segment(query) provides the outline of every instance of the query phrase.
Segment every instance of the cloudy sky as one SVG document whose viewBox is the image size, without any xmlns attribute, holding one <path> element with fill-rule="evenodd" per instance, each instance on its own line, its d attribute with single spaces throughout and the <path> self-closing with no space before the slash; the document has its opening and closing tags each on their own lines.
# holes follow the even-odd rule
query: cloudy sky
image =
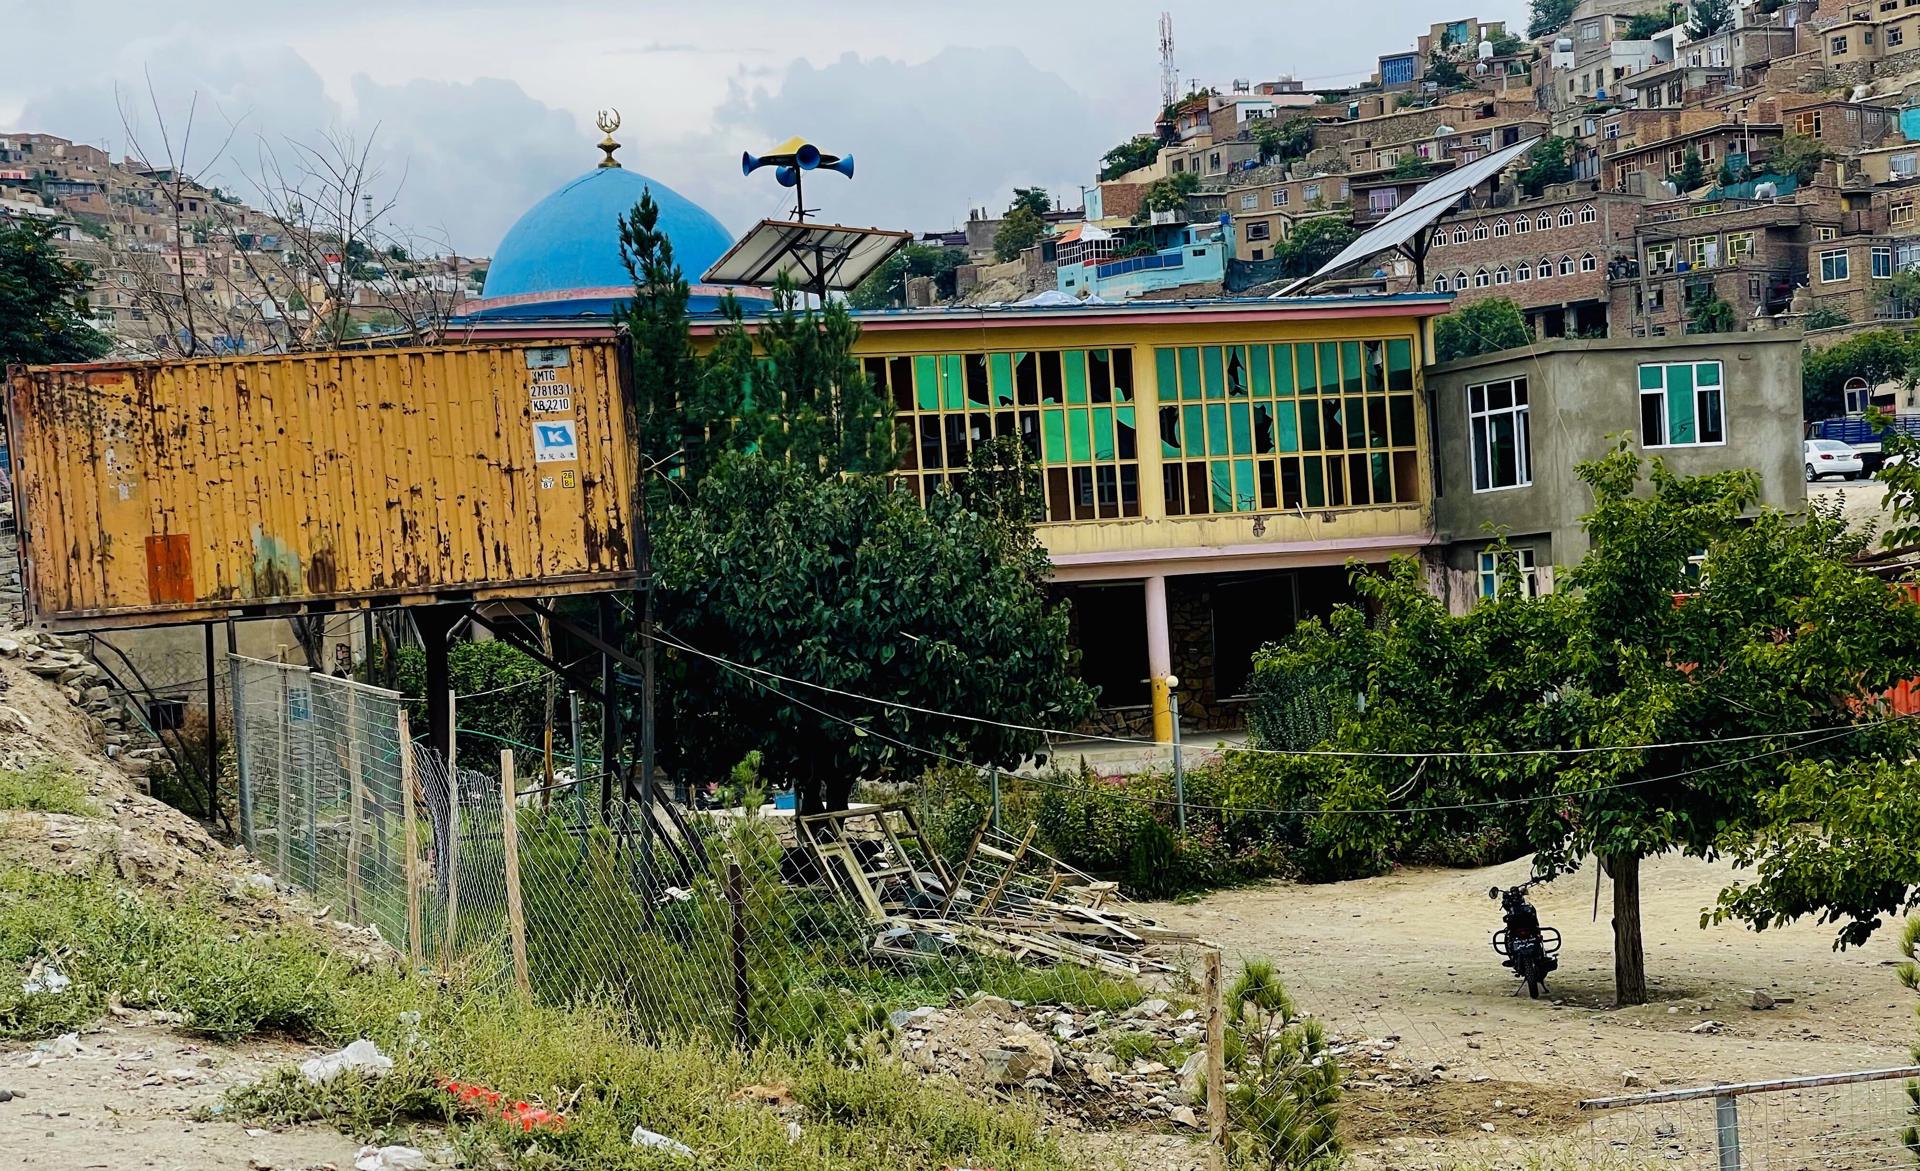
<svg viewBox="0 0 1920 1171">
<path fill-rule="evenodd" d="M 1043 185 L 1076 204 L 1104 149 L 1149 125 L 1158 97 L 1157 13 L 1172 8 L 1181 76 L 1212 86 L 1289 74 L 1314 84 L 1365 77 L 1378 54 L 1409 47 L 1430 22 L 1472 14 L 1521 24 L 1525 0 L 1482 0 L 1441 10 L 1429 0 L 1284 0 L 1238 5 L 1135 0 L 830 0 L 336 0 L 328 6 L 273 0 L 0 0 L 0 39 L 13 45 L 0 76 L 0 129 L 44 131 L 124 151 L 131 133 L 149 157 L 163 156 L 163 137 L 179 140 L 193 108 L 186 163 L 206 180 L 248 196 L 269 154 L 282 162 L 329 133 L 371 143 L 386 186 L 398 188 L 396 217 L 413 230 L 444 237 L 466 254 L 487 254 L 526 206 L 597 159 L 594 111 L 611 105 L 622 112 L 621 161 L 705 205 L 736 231 L 786 204 L 769 171 L 742 180 L 737 156 L 799 134 L 858 160 L 856 182 L 827 178 L 809 192 L 830 219 L 920 230 L 952 226 L 973 206 L 1004 207 L 1012 186 Z"/>
</svg>

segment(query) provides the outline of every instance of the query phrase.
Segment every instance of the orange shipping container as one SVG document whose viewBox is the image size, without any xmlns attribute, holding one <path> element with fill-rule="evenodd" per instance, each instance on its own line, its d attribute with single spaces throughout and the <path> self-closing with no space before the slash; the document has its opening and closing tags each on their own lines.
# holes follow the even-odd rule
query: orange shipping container
<svg viewBox="0 0 1920 1171">
<path fill-rule="evenodd" d="M 29 616 L 54 628 L 77 629 L 175 622 L 345 604 L 385 605 L 583 592 L 631 583 L 628 452 L 620 394 L 620 354 L 613 342 L 523 343 L 244 358 L 31 368 L 14 372 L 8 404 L 16 508 Z"/>
</svg>

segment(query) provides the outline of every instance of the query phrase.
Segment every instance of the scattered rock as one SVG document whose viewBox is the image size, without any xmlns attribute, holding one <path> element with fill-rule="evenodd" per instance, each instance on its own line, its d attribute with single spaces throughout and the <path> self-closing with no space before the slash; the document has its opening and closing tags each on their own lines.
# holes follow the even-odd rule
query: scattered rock
<svg viewBox="0 0 1920 1171">
<path fill-rule="evenodd" d="M 1694 1034 L 1717 1034 L 1725 1030 L 1725 1025 L 1715 1020 L 1709 1019 L 1690 1027 L 1687 1031 Z"/>
<path fill-rule="evenodd" d="M 1169 1067 L 1162 1063 L 1141 1058 L 1134 1061 L 1131 1066 L 1132 1072 L 1137 1075 L 1150 1076 L 1168 1072 Z"/>
<path fill-rule="evenodd" d="M 1622 1073 L 1622 1088 L 1643 1088 L 1646 1084 L 1642 1075 L 1632 1070 L 1627 1070 Z"/>
<path fill-rule="evenodd" d="M 1152 998 L 1142 1001 L 1121 1013 L 1123 1019 L 1134 1020 L 1163 1017 L 1171 1008 L 1171 1002 L 1160 998 Z"/>
<path fill-rule="evenodd" d="M 1775 1008 L 1778 1003 L 1774 997 L 1763 989 L 1755 989 L 1752 994 L 1751 1007 L 1755 1010 L 1770 1010 Z"/>
<path fill-rule="evenodd" d="M 889 1014 L 889 1022 L 896 1030 L 919 1026 L 939 1010 L 931 1007 L 920 1007 L 912 1009 L 895 1010 Z"/>
</svg>

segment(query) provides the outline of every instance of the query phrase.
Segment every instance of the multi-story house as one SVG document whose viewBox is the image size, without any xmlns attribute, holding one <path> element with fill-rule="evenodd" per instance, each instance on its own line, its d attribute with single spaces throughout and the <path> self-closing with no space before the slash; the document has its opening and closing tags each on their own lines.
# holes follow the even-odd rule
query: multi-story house
<svg viewBox="0 0 1920 1171">
<path fill-rule="evenodd" d="M 1633 265 L 1617 272 L 1610 283 L 1612 336 L 1671 337 L 1687 332 L 1692 302 L 1711 293 L 1732 305 L 1736 319 L 1743 324 L 1785 312 L 1808 276 L 1808 241 L 1839 237 L 1839 221 L 1815 227 L 1812 204 L 1766 200 L 1719 200 L 1698 203 L 1679 198 L 1646 206 L 1638 230 Z"/>
<path fill-rule="evenodd" d="M 1912 56 L 1920 47 L 1920 5 L 1907 4 L 1905 0 L 1856 0 L 1846 6 L 1840 19 L 1816 31 L 1825 68 L 1854 83 L 1910 67 L 1920 59 Z"/>
<path fill-rule="evenodd" d="M 1593 191 L 1591 184 L 1569 184 L 1550 189 L 1543 198 L 1455 212 L 1435 227 L 1426 262 L 1428 285 L 1435 292 L 1451 292 L 1459 305 L 1494 296 L 1510 299 L 1521 307 L 1537 337 L 1605 335 L 1609 326 L 1610 278 L 1624 268 L 1644 201 L 1640 197 Z"/>
<path fill-rule="evenodd" d="M 1233 221 L 1234 259 L 1256 263 L 1274 258 L 1276 245 L 1290 234 L 1292 225 L 1301 219 L 1325 215 L 1346 216 L 1350 182 L 1346 176 L 1330 175 L 1268 182 L 1230 188 L 1226 195 L 1227 209 Z"/>
<path fill-rule="evenodd" d="M 1732 159 L 1750 168 L 1758 167 L 1784 133 L 1780 123 L 1749 121 L 1728 111 L 1673 110 L 1651 124 L 1628 120 L 1623 113 L 1604 117 L 1599 159 L 1601 180 L 1609 190 L 1657 195 L 1662 181 L 1677 181 L 1689 154 L 1698 154 L 1710 180 L 1724 162 Z M 1631 135 L 1607 136 L 1629 127 L 1634 131 Z"/>
</svg>

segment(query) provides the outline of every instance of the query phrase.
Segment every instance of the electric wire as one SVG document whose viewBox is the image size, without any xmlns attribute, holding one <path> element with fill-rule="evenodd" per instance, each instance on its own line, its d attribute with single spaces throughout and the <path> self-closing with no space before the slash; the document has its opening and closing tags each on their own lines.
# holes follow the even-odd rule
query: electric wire
<svg viewBox="0 0 1920 1171">
<path fill-rule="evenodd" d="M 1234 752 L 1272 756 L 1418 760 L 1570 756 L 1638 752 L 1817 736 L 1837 730 L 1833 727 L 1819 727 L 1744 735 L 1623 745 L 1465 750 L 1456 749 L 1406 750 L 1277 749 L 1252 746 L 1235 747 Z M 945 711 L 849 691 L 736 662 L 695 647 L 657 630 L 652 637 L 661 644 L 699 656 L 734 671 L 766 676 L 779 681 L 879 706 L 1010 730 L 1042 734 L 1070 740 L 1091 740 L 1149 749 L 1163 749 L 1169 746 L 1160 742 L 1093 733 L 1082 733 Z M 1848 733 L 1913 718 L 1906 715 L 1843 726 Z"/>
</svg>

